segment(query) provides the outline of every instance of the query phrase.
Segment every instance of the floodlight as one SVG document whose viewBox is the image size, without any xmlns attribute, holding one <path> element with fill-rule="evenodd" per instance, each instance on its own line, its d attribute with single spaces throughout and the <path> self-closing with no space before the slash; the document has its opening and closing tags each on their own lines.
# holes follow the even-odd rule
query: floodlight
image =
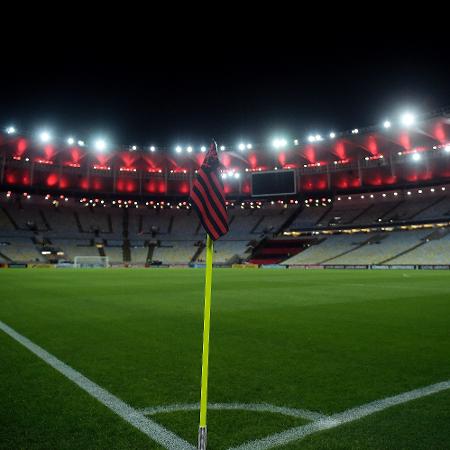
<svg viewBox="0 0 450 450">
<path fill-rule="evenodd" d="M 414 124 L 415 120 L 415 116 L 411 113 L 410 112 L 406 112 L 401 116 L 401 120 L 402 124 L 406 126 L 410 126 Z"/>
<path fill-rule="evenodd" d="M 383 126 L 386 130 L 387 129 L 391 128 L 391 122 L 388 120 L 386 120 L 385 122 L 384 120 Z"/>
<path fill-rule="evenodd" d="M 287 144 L 287 140 L 284 138 L 275 138 L 272 142 L 273 147 L 277 149 L 285 147 Z"/>
<path fill-rule="evenodd" d="M 252 144 L 251 143 L 247 143 L 246 148 L 248 149 L 252 149 Z"/>
<path fill-rule="evenodd" d="M 336 137 L 336 133 L 334 132 L 330 132 L 329 136 L 332 140 L 333 139 Z"/>
<path fill-rule="evenodd" d="M 82 140 L 78 140 L 77 142 L 78 146 L 83 147 L 85 146 L 85 142 Z"/>
<path fill-rule="evenodd" d="M 106 141 L 103 139 L 100 138 L 95 140 L 94 145 L 95 149 L 101 152 L 105 150 L 107 146 Z"/>
<path fill-rule="evenodd" d="M 188 146 L 186 150 L 187 150 L 188 153 L 191 153 L 193 150 L 192 146 Z"/>
<path fill-rule="evenodd" d="M 176 146 L 175 150 L 177 153 L 181 153 L 182 151 L 182 147 L 178 145 L 179 146 Z"/>
<path fill-rule="evenodd" d="M 240 143 L 238 146 L 238 149 L 241 151 L 245 150 L 245 145 L 244 143 Z"/>
<path fill-rule="evenodd" d="M 69 137 L 68 139 L 67 137 L 67 144 L 69 145 L 73 145 L 75 143 L 75 139 L 73 137 Z"/>
<path fill-rule="evenodd" d="M 221 151 L 225 151 L 226 149 L 227 148 L 223 145 L 219 147 L 221 148 L 220 149 Z"/>
<path fill-rule="evenodd" d="M 150 146 L 150 150 L 151 152 L 155 152 L 156 149 L 155 146 Z"/>
<path fill-rule="evenodd" d="M 413 161 L 420 161 L 421 159 L 421 155 L 418 153 L 414 153 L 412 156 Z"/>
<path fill-rule="evenodd" d="M 11 135 L 16 133 L 16 128 L 13 126 L 8 126 L 5 130 L 7 134 Z"/>
<path fill-rule="evenodd" d="M 40 131 L 39 137 L 40 141 L 45 143 L 50 141 L 52 139 L 51 134 L 47 131 L 42 131 L 41 133 Z"/>
<path fill-rule="evenodd" d="M 316 140 L 315 136 L 311 135 L 309 136 L 308 137 L 308 141 L 311 142 L 315 142 Z"/>
<path fill-rule="evenodd" d="M 202 151 L 200 152 L 206 152 L 206 146 L 202 146 L 200 150 Z"/>
</svg>

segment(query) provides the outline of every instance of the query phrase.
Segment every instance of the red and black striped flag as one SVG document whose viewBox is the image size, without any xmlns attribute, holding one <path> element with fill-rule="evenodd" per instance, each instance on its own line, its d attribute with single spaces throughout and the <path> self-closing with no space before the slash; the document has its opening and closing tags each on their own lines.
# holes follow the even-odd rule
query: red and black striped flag
<svg viewBox="0 0 450 450">
<path fill-rule="evenodd" d="M 202 224 L 211 239 L 216 240 L 227 233 L 229 229 L 228 224 L 228 217 L 225 204 L 225 197 L 223 185 L 218 172 L 220 166 L 220 162 L 218 158 L 216 142 L 213 142 L 198 172 L 190 194 L 190 200 L 199 217 Z"/>
</svg>

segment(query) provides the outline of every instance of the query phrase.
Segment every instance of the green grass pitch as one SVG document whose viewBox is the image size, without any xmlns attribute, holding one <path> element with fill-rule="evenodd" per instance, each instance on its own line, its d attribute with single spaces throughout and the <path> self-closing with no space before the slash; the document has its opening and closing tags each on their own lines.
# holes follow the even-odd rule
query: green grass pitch
<svg viewBox="0 0 450 450">
<path fill-rule="evenodd" d="M 282 407 L 309 409 L 328 415 L 400 393 L 450 379 L 450 273 L 445 271 L 353 271 L 243 270 L 219 269 L 214 271 L 213 291 L 209 399 L 213 403 L 265 403 Z M 157 270 L 0 270 L 0 320 L 136 409 L 199 402 L 204 274 L 202 270 L 161 269 Z M 152 449 L 160 447 L 0 330 L 0 449 Z M 445 391 L 400 405 L 330 430 L 319 432 L 279 448 L 290 449 L 450 449 L 450 390 Z M 208 413 L 209 449 L 225 449 L 306 423 L 305 419 L 264 412 L 212 410 Z M 160 412 L 151 418 L 193 444 L 197 443 L 198 411 Z"/>
</svg>

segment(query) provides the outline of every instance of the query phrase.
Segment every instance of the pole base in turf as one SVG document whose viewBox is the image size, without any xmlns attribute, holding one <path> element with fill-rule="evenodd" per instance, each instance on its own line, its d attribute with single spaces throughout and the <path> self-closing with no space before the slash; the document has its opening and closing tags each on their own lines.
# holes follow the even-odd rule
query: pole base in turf
<svg viewBox="0 0 450 450">
<path fill-rule="evenodd" d="M 205 427 L 199 427 L 198 440 L 198 450 L 206 450 L 207 446 L 207 428 Z"/>
</svg>

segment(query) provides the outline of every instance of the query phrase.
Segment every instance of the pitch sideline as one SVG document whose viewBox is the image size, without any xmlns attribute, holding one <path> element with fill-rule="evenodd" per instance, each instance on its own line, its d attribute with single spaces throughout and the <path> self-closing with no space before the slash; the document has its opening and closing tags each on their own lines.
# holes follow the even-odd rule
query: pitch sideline
<svg viewBox="0 0 450 450">
<path fill-rule="evenodd" d="M 127 422 L 167 449 L 180 450 L 196 450 L 193 446 L 174 433 L 150 419 L 86 377 L 22 335 L 0 320 L 0 329 L 16 341 L 25 347 L 50 366 L 70 380 L 109 409 L 121 417 Z"/>
</svg>

